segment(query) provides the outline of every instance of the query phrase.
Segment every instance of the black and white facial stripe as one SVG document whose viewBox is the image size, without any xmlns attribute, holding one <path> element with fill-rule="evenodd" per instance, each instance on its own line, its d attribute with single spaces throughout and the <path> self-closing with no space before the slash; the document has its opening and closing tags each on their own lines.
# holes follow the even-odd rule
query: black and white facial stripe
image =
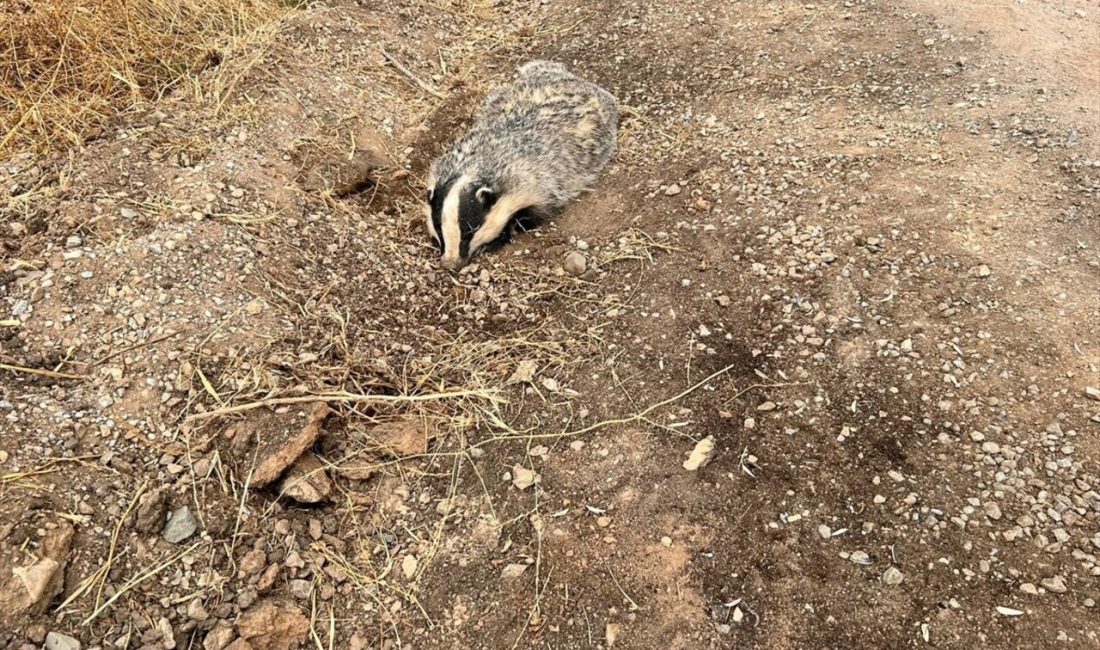
<svg viewBox="0 0 1100 650">
<path fill-rule="evenodd" d="M 498 192 L 486 181 L 464 175 L 441 180 L 426 193 L 429 210 L 428 228 L 441 251 L 441 263 L 445 268 L 454 269 L 460 268 L 485 247 L 508 236 L 511 218 L 516 211 L 514 207 L 515 201 L 501 201 Z"/>
</svg>

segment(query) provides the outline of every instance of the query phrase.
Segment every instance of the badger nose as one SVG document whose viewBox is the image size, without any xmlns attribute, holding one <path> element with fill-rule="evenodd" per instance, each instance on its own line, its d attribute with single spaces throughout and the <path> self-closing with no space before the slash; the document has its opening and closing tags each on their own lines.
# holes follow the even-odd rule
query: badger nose
<svg viewBox="0 0 1100 650">
<path fill-rule="evenodd" d="M 460 258 L 441 258 L 440 265 L 444 268 L 452 271 L 456 271 L 464 267 L 465 261 Z"/>
</svg>

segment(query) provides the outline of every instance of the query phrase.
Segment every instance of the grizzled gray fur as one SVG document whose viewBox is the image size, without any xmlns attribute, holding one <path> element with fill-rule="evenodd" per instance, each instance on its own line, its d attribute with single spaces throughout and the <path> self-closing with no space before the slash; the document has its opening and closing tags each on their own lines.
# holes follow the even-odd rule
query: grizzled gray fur
<svg viewBox="0 0 1100 650">
<path fill-rule="evenodd" d="M 431 166 L 428 193 L 428 227 L 441 250 L 443 267 L 458 269 L 484 248 L 506 242 L 517 219 L 542 216 L 558 211 L 592 184 L 614 153 L 619 114 L 616 98 L 598 86 L 574 76 L 561 64 L 545 61 L 532 61 L 520 67 L 517 79 L 509 85 L 494 89 L 484 102 L 471 129 Z"/>
</svg>

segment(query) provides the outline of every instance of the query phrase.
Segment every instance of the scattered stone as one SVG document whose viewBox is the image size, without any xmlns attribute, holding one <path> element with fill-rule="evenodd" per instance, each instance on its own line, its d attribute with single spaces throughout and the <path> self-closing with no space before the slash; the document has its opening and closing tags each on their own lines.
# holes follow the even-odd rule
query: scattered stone
<svg viewBox="0 0 1100 650">
<path fill-rule="evenodd" d="M 1056 575 L 1042 580 L 1040 583 L 1043 588 L 1053 593 L 1060 594 L 1067 592 L 1067 586 L 1063 577 L 1059 575 Z"/>
<path fill-rule="evenodd" d="M 309 580 L 301 579 L 289 580 L 289 591 L 291 596 L 299 600 L 307 600 L 310 598 L 312 590 L 312 584 Z"/>
<path fill-rule="evenodd" d="M 506 383 L 510 385 L 518 383 L 532 383 L 538 370 L 538 366 L 536 362 L 532 360 L 524 360 L 519 362 L 515 370 L 509 378 Z"/>
<path fill-rule="evenodd" d="M 410 554 L 404 557 L 401 564 L 403 573 L 407 579 L 412 579 L 416 573 L 418 565 L 418 560 L 414 555 Z"/>
<path fill-rule="evenodd" d="M 188 506 L 182 506 L 172 513 L 164 527 L 162 533 L 162 537 L 170 543 L 177 544 L 182 542 L 192 536 L 197 531 L 197 523 Z"/>
<path fill-rule="evenodd" d="M 298 423 L 299 412 L 292 410 L 286 413 L 267 412 L 259 413 L 239 425 L 255 431 L 260 447 L 257 457 L 260 459 L 251 477 L 250 485 L 256 488 L 262 488 L 273 482 L 307 450 L 313 446 L 320 434 L 323 423 L 331 411 L 325 403 L 315 403 L 305 416 L 306 420 L 303 426 Z"/>
<path fill-rule="evenodd" d="M 131 208 L 124 207 L 120 209 L 120 214 L 122 218 L 130 220 L 135 219 L 139 214 Z"/>
<path fill-rule="evenodd" d="M 371 443 L 369 448 L 374 451 L 397 458 L 422 454 L 427 451 L 429 440 L 437 435 L 437 431 L 431 421 L 426 418 L 411 416 L 387 421 L 372 428 L 367 434 Z"/>
<path fill-rule="evenodd" d="M 770 401 L 766 401 L 757 406 L 757 410 L 766 412 L 776 410 L 777 406 L 774 402 Z"/>
<path fill-rule="evenodd" d="M 1089 398 L 1093 400 L 1100 401 L 1100 388 L 1089 386 L 1084 389 L 1085 395 Z"/>
<path fill-rule="evenodd" d="M 238 622 L 238 627 L 240 638 L 247 641 L 254 650 L 296 650 L 306 640 L 310 627 L 309 620 L 298 607 L 288 601 L 266 600 L 258 603 L 242 614 Z"/>
<path fill-rule="evenodd" d="M 587 259 L 583 254 L 577 251 L 571 251 L 565 258 L 563 265 L 564 270 L 571 275 L 578 276 L 584 274 L 587 269 Z"/>
<path fill-rule="evenodd" d="M 891 566 L 883 573 L 882 578 L 883 583 L 890 586 L 895 586 L 899 584 L 903 581 L 904 577 L 902 573 L 898 568 Z"/>
<path fill-rule="evenodd" d="M 529 565 L 518 563 L 512 563 L 505 566 L 501 573 L 501 579 L 506 582 L 513 581 L 518 578 L 527 570 Z"/>
<path fill-rule="evenodd" d="M 310 451 L 299 458 L 287 472 L 279 486 L 279 494 L 304 504 L 315 504 L 327 501 L 332 491 L 332 483 L 327 474 L 321 461 Z"/>
<path fill-rule="evenodd" d="M 1023 611 L 1007 607 L 1001 606 L 996 606 L 996 611 L 1003 616 L 1010 617 L 1014 617 L 1021 616 L 1025 613 Z"/>
<path fill-rule="evenodd" d="M 223 650 L 233 641 L 235 634 L 232 624 L 224 620 L 218 620 L 203 641 L 203 650 Z"/>
<path fill-rule="evenodd" d="M 0 605 L 0 629 L 28 617 L 43 614 L 55 596 L 59 594 L 63 587 L 65 567 L 69 559 L 74 528 L 67 522 L 62 521 L 54 528 L 48 530 L 35 554 L 40 559 L 28 565 L 9 567 L 4 558 L 0 558 Z"/>
<path fill-rule="evenodd" d="M 985 503 L 983 507 L 985 513 L 991 520 L 998 520 L 1002 518 L 1002 513 L 999 504 L 991 501 Z"/>
<path fill-rule="evenodd" d="M 262 571 L 267 562 L 265 550 L 256 548 L 250 551 L 243 556 L 238 564 L 239 577 L 246 577 L 258 574 Z"/>
<path fill-rule="evenodd" d="M 154 534 L 164 527 L 168 511 L 167 495 L 164 490 L 155 490 L 144 494 L 140 498 L 136 510 L 134 528 L 139 532 L 147 534 Z"/>
<path fill-rule="evenodd" d="M 666 188 L 664 192 L 666 196 L 675 196 L 681 193 L 682 189 L 680 185 L 676 183 L 673 183 Z"/>
<path fill-rule="evenodd" d="M 512 483 L 518 490 L 524 490 L 539 482 L 541 477 L 534 471 L 517 464 L 512 468 Z"/>
<path fill-rule="evenodd" d="M 695 446 L 683 464 L 683 468 L 688 471 L 695 471 L 707 465 L 712 459 L 715 453 L 715 442 L 713 436 L 709 436 L 697 442 Z"/>
<path fill-rule="evenodd" d="M 605 629 L 605 640 L 608 648 L 613 648 L 621 632 L 621 626 L 617 623 L 611 622 L 607 622 Z"/>
<path fill-rule="evenodd" d="M 1038 590 L 1036 586 L 1032 583 L 1022 583 L 1019 587 L 1020 591 L 1026 594 L 1031 595 L 1038 595 Z"/>
<path fill-rule="evenodd" d="M 46 636 L 44 648 L 47 650 L 81 650 L 82 645 L 79 640 L 65 634 L 54 632 L 49 632 Z"/>
<path fill-rule="evenodd" d="M 831 540 L 832 532 L 829 526 L 824 524 L 822 524 L 817 527 L 817 530 L 822 539 Z"/>
<path fill-rule="evenodd" d="M 866 552 L 859 550 L 850 553 L 849 560 L 854 563 L 862 565 L 870 565 L 871 561 L 869 556 Z"/>
</svg>

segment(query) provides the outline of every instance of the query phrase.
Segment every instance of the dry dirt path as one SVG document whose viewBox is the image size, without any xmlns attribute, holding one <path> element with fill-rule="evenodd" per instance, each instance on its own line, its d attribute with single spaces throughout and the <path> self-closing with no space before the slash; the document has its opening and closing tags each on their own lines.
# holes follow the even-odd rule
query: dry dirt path
<svg viewBox="0 0 1100 650">
<path fill-rule="evenodd" d="M 62 165 L 11 169 L 14 183 L 47 177 L 38 205 L 12 221 L 2 295 L 21 323 L 3 342 L 4 363 L 95 377 L 95 382 L 11 372 L 1 383 L 0 579 L 47 556 L 61 560 L 59 579 L 29 617 L 7 620 L 0 642 L 19 649 L 55 630 L 81 638 L 87 647 L 269 648 L 330 647 L 553 648 L 1100 647 L 1100 391 L 1100 288 L 1100 86 L 1100 7 L 1088 2 L 827 2 L 553 2 L 470 9 L 450 3 L 389 2 L 370 10 L 349 3 L 305 10 L 250 56 L 231 57 L 205 80 L 206 101 L 175 97 Z M 596 189 L 543 232 L 529 235 L 456 277 L 438 271 L 418 220 L 419 174 L 492 85 L 529 57 L 558 59 L 615 93 L 628 108 L 617 158 Z M 332 402 L 336 413 L 319 427 L 304 426 L 302 404 L 188 421 L 215 408 L 335 392 L 449 396 L 417 403 Z M 252 482 L 277 443 L 306 428 L 304 471 L 329 477 L 305 493 Z M 691 472 L 682 465 L 698 441 L 713 439 L 711 462 Z M 561 270 L 566 252 L 584 252 L 590 268 L 578 279 Z M 396 73 L 377 46 L 409 69 Z"/>
</svg>

